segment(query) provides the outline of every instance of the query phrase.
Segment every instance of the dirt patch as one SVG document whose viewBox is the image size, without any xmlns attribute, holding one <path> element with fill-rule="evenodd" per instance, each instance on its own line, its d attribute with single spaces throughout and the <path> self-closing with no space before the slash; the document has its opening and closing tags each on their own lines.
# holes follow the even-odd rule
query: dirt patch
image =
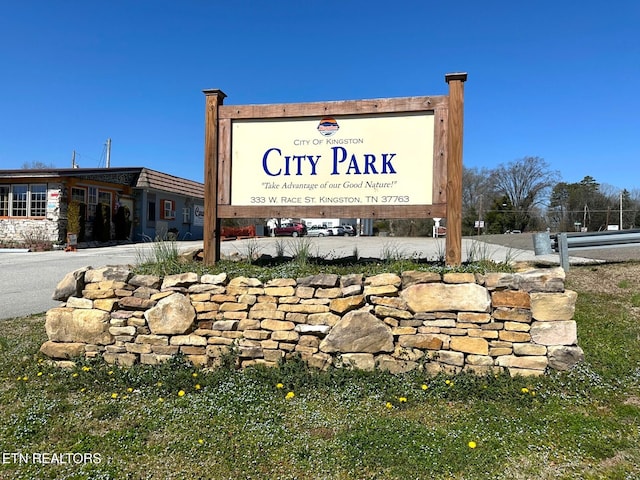
<svg viewBox="0 0 640 480">
<path fill-rule="evenodd" d="M 632 295 L 640 292 L 640 262 L 628 262 L 626 263 L 617 263 L 592 266 L 580 266 L 572 267 L 567 274 L 566 284 L 568 288 L 578 291 L 593 293 L 601 293 L 615 295 Z"/>
<path fill-rule="evenodd" d="M 624 403 L 625 405 L 629 405 L 637 407 L 640 407 L 640 397 L 634 396 L 630 396 L 630 397 L 626 399 Z"/>
<path fill-rule="evenodd" d="M 625 263 L 604 264 L 595 266 L 586 266 L 572 267 L 566 276 L 566 288 L 585 294 L 596 294 L 609 296 L 614 301 L 620 301 L 626 310 L 636 321 L 640 321 L 640 262 L 629 262 Z"/>
</svg>

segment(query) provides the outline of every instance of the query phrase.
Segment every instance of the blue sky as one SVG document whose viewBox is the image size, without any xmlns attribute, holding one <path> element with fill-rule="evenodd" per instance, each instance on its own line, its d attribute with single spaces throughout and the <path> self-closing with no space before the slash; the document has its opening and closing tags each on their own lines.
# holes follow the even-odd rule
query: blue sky
<svg viewBox="0 0 640 480">
<path fill-rule="evenodd" d="M 220 88 L 228 95 L 224 104 L 278 103 L 447 94 L 445 73 L 467 71 L 469 76 L 465 85 L 464 164 L 469 167 L 491 167 L 527 156 L 541 156 L 568 182 L 576 182 L 589 174 L 601 183 L 628 189 L 640 188 L 640 1 L 630 0 L 568 2 L 547 0 L 523 2 L 462 0 L 458 2 L 353 0 L 298 1 L 194 0 L 28 0 L 18 1 L 0 0 L 0 169 L 19 168 L 28 161 L 70 168 L 73 149 L 82 168 L 104 166 L 105 139 L 112 138 L 111 166 L 144 166 L 202 182 L 203 176 L 204 89 Z"/>
</svg>

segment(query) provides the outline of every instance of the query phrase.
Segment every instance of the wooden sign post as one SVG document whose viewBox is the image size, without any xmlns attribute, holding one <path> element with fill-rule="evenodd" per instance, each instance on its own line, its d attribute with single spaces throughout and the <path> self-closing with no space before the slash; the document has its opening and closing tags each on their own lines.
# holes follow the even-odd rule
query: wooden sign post
<svg viewBox="0 0 640 480">
<path fill-rule="evenodd" d="M 461 232 L 463 84 L 466 80 L 466 72 L 445 76 L 450 89 L 449 96 L 428 96 L 288 104 L 248 105 L 223 105 L 224 93 L 219 90 L 206 90 L 205 135 L 205 185 L 204 262 L 211 265 L 220 259 L 220 227 L 222 218 L 285 218 L 299 217 L 322 218 L 348 217 L 353 218 L 447 218 L 446 262 L 450 265 L 459 265 L 461 261 Z"/>
<path fill-rule="evenodd" d="M 449 101 L 448 136 L 447 147 L 448 151 L 447 170 L 447 216 L 446 257 L 446 264 L 456 266 L 461 264 L 462 228 L 462 187 L 463 165 L 462 157 L 463 129 L 464 83 L 467 78 L 467 73 L 454 73 L 445 75 L 445 79 L 449 86 Z"/>
<path fill-rule="evenodd" d="M 218 214 L 217 192 L 218 182 L 218 154 L 219 130 L 218 126 L 219 108 L 226 96 L 221 90 L 213 89 L 204 91 L 206 98 L 205 121 L 205 186 L 203 238 L 204 256 L 204 264 L 211 265 L 220 259 L 220 242 L 221 220 Z"/>
</svg>

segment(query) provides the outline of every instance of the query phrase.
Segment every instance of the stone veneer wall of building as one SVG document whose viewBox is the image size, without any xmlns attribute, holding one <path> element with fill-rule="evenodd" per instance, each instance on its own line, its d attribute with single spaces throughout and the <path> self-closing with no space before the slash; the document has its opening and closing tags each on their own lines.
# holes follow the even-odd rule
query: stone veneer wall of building
<svg viewBox="0 0 640 480">
<path fill-rule="evenodd" d="M 61 202 L 62 190 L 62 186 L 58 183 L 49 183 L 47 186 L 47 199 L 46 216 L 42 218 L 8 217 L 0 219 L 0 238 L 6 245 L 15 244 L 20 245 L 33 240 L 43 240 L 53 242 L 59 242 L 64 241 L 63 234 L 60 223 L 61 217 L 66 218 L 66 206 Z M 65 208 L 65 212 L 61 212 L 61 208 Z"/>
<path fill-rule="evenodd" d="M 506 370 L 512 375 L 542 375 L 547 369 L 566 370 L 583 360 L 583 352 L 577 344 L 577 326 L 573 318 L 577 294 L 564 288 L 564 271 L 559 268 L 531 270 L 519 273 L 439 273 L 408 271 L 399 275 L 387 273 L 373 276 L 323 274 L 297 279 L 275 279 L 264 283 L 254 278 L 188 273 L 162 277 L 134 274 L 124 267 L 84 268 L 67 274 L 58 286 L 53 298 L 65 303 L 47 312 L 45 326 L 48 339 L 40 350 L 63 366 L 76 357 L 102 357 L 107 363 L 128 366 L 136 363 L 157 364 L 182 353 L 196 366 L 218 366 L 226 354 L 235 353 L 239 368 L 257 364 L 277 365 L 279 361 L 297 354 L 312 366 L 323 369 L 331 365 L 369 370 L 376 368 L 397 373 L 423 368 L 428 374 L 470 372 L 481 374 Z"/>
</svg>

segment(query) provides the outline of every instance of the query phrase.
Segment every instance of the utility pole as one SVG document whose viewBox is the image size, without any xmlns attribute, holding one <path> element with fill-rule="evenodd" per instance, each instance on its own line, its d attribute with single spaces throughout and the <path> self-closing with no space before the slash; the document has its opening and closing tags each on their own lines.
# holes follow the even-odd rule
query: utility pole
<svg viewBox="0 0 640 480">
<path fill-rule="evenodd" d="M 620 221 L 619 230 L 622 230 L 623 228 L 622 221 L 623 223 L 623 193 L 621 190 L 620 195 Z"/>
<path fill-rule="evenodd" d="M 477 230 L 477 234 L 479 237 L 481 228 L 482 222 L 482 210 L 483 194 L 480 194 L 479 204 L 478 219 Z"/>
<path fill-rule="evenodd" d="M 587 224 L 587 219 L 588 209 L 587 204 L 585 204 L 584 209 L 583 218 L 583 222 L 582 226 L 587 229 L 587 230 L 584 231 L 588 231 Z"/>
<path fill-rule="evenodd" d="M 107 139 L 106 148 L 106 168 L 110 168 L 110 163 L 111 143 L 111 139 L 109 138 Z"/>
</svg>

